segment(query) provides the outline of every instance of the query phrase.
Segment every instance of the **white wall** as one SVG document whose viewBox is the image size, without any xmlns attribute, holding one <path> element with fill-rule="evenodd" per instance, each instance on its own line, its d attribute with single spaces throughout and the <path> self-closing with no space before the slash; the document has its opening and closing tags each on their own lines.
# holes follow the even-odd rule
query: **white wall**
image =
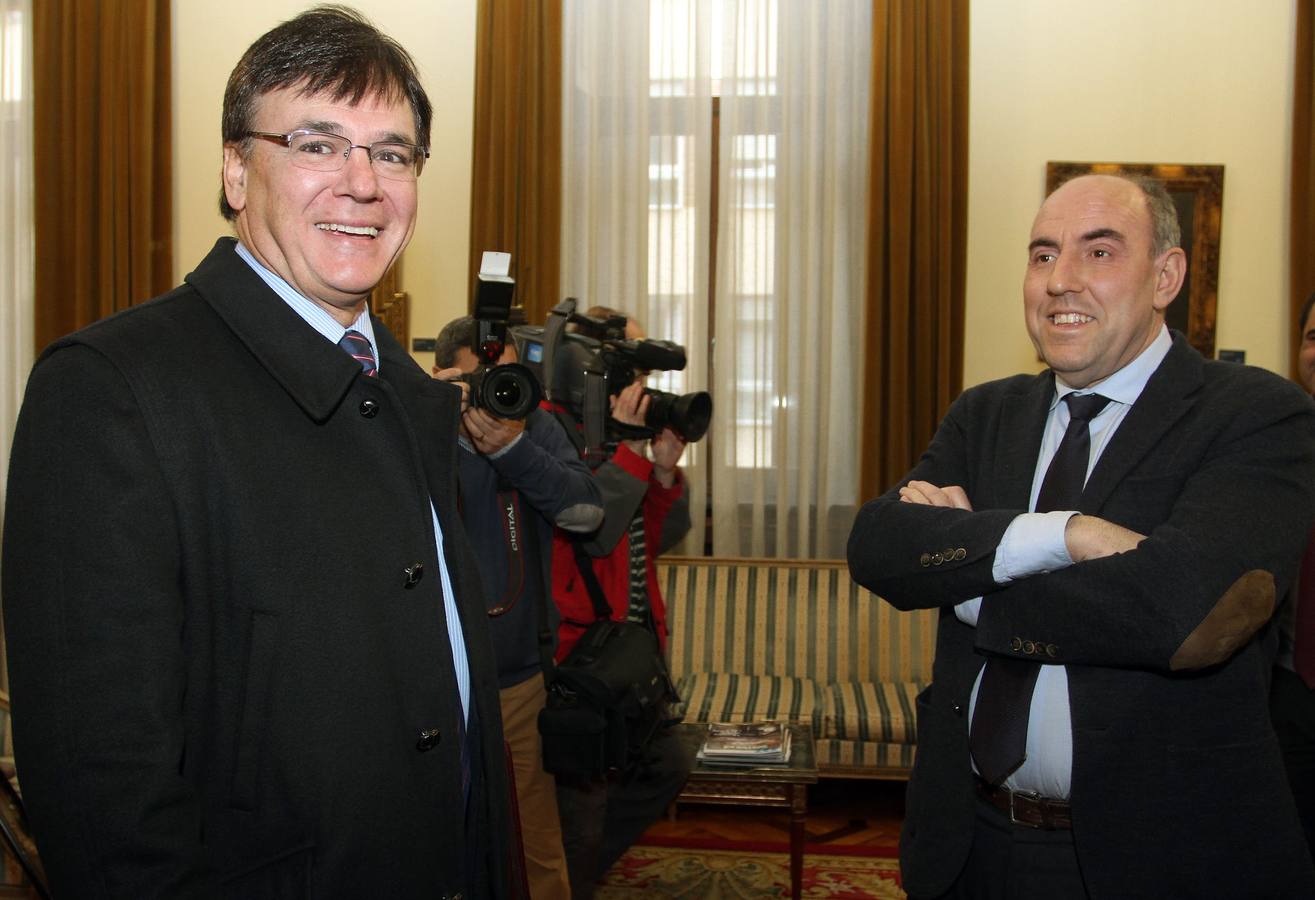
<svg viewBox="0 0 1315 900">
<path fill-rule="evenodd" d="M 401 43 L 416 60 L 423 83 L 434 106 L 431 157 L 420 178 L 418 225 L 403 259 L 402 286 L 412 297 L 412 336 L 433 336 L 446 321 L 466 311 L 476 9 L 476 0 L 353 0 L 351 4 Z M 217 211 L 221 155 L 220 118 L 223 91 L 228 75 L 247 46 L 263 32 L 314 4 L 306 0 L 225 0 L 219 3 L 173 0 L 174 180 L 175 280 L 179 280 L 199 262 L 218 236 L 233 232 Z"/>
<path fill-rule="evenodd" d="M 1216 347 L 1245 349 L 1248 362 L 1286 374 L 1291 329 L 1287 320 L 1287 234 L 1295 16 L 1293 0 L 996 0 L 971 0 L 970 146 L 965 385 L 1039 367 L 1022 321 L 1021 286 L 1030 223 L 1043 197 L 1046 160 L 1224 164 L 1225 172 Z"/>
</svg>

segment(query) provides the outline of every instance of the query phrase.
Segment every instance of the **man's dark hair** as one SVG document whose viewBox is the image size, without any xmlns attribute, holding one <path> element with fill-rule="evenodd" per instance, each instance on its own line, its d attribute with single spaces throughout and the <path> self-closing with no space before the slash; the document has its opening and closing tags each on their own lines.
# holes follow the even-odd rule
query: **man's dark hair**
<svg viewBox="0 0 1315 900">
<path fill-rule="evenodd" d="M 435 362 L 438 369 L 455 368 L 457 352 L 462 348 L 471 348 L 475 339 L 475 320 L 470 316 L 462 316 L 448 323 L 439 333 L 436 340 Z"/>
<path fill-rule="evenodd" d="M 1305 300 L 1298 318 L 1296 324 L 1299 342 L 1304 334 L 1304 330 L 1310 314 L 1312 307 L 1315 307 L 1315 291 Z"/>
<path fill-rule="evenodd" d="M 296 88 L 302 96 L 327 93 L 332 99 L 356 104 L 375 94 L 392 103 L 404 99 L 410 104 L 415 123 L 417 145 L 429 148 L 432 107 L 418 77 L 413 59 L 396 41 L 381 32 L 357 11 L 338 5 L 317 6 L 263 34 L 247 50 L 230 75 L 224 95 L 221 126 L 223 144 L 239 144 L 244 158 L 253 143 L 245 134 L 250 131 L 259 98 L 281 88 Z M 231 222 L 238 213 L 229 205 L 221 185 L 220 213 Z"/>
</svg>

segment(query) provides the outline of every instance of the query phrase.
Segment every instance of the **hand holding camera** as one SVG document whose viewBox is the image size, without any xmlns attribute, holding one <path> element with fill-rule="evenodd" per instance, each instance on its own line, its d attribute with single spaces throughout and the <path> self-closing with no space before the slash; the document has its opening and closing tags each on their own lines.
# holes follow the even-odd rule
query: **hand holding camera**
<svg viewBox="0 0 1315 900">
<path fill-rule="evenodd" d="M 674 484 L 676 467 L 686 447 L 686 443 L 679 435 L 669 428 L 664 428 L 650 443 L 654 465 L 654 476 L 664 488 L 670 488 Z"/>
<path fill-rule="evenodd" d="M 524 419 L 502 419 L 492 415 L 483 409 L 471 407 L 462 414 L 461 428 L 474 447 L 483 455 L 490 455 L 508 446 L 523 433 L 525 426 Z"/>
<path fill-rule="evenodd" d="M 651 449 L 654 466 L 654 477 L 665 487 L 669 488 L 674 482 L 674 471 L 687 443 L 669 427 L 663 427 L 650 439 L 630 439 L 623 441 L 635 454 L 644 455 L 646 443 Z M 641 380 L 636 380 L 612 397 L 611 418 L 621 424 L 639 428 L 645 426 L 651 401 L 651 394 Z"/>
<path fill-rule="evenodd" d="M 643 428 L 649 403 L 642 381 L 636 380 L 611 397 L 611 418 L 618 423 L 638 428 Z M 623 441 L 637 455 L 644 455 L 644 446 L 648 441 L 643 438 L 634 438 Z"/>
</svg>

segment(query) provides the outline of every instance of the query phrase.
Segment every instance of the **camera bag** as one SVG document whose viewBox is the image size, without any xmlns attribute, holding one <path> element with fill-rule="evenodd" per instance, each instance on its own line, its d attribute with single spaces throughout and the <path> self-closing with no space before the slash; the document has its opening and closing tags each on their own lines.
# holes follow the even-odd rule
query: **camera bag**
<svg viewBox="0 0 1315 900">
<path fill-rule="evenodd" d="M 648 744 L 663 722 L 667 703 L 677 698 L 654 629 L 646 624 L 612 620 L 590 560 L 577 543 L 574 551 L 598 618 L 586 630 L 564 660 L 557 664 L 548 682 L 546 706 L 538 716 L 545 770 L 557 776 L 594 777 L 625 770 L 641 759 Z"/>
</svg>

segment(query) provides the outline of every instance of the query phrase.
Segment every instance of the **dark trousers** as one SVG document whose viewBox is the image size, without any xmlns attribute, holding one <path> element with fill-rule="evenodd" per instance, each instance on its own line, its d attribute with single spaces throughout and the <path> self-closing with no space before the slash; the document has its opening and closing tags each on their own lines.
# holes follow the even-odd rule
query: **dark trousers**
<svg viewBox="0 0 1315 900">
<path fill-rule="evenodd" d="M 1006 815 L 983 801 L 978 800 L 973 846 L 965 867 L 950 890 L 942 895 L 943 900 L 1076 900 L 1088 897 L 1077 858 L 1071 830 L 1050 831 L 1012 824 Z"/>
<path fill-rule="evenodd" d="M 680 744 L 669 731 L 664 729 L 653 739 L 643 764 L 626 774 L 604 779 L 557 779 L 557 793 L 563 840 L 573 900 L 589 900 L 593 895 L 596 882 L 654 822 L 661 817 L 683 788 L 692 762 Z"/>
<path fill-rule="evenodd" d="M 1286 770 L 1311 854 L 1315 859 L 1315 693 L 1294 672 L 1279 666 L 1274 666 L 1270 698 L 1271 717 L 1283 755 Z"/>
<path fill-rule="evenodd" d="M 470 782 L 465 800 L 465 824 L 466 874 L 467 893 L 472 899 L 489 895 L 485 855 L 487 848 L 481 838 L 482 829 L 478 817 L 484 780 L 481 759 L 479 720 L 472 696 L 472 701 L 464 733 L 466 744 L 464 753 L 470 768 Z"/>
</svg>

